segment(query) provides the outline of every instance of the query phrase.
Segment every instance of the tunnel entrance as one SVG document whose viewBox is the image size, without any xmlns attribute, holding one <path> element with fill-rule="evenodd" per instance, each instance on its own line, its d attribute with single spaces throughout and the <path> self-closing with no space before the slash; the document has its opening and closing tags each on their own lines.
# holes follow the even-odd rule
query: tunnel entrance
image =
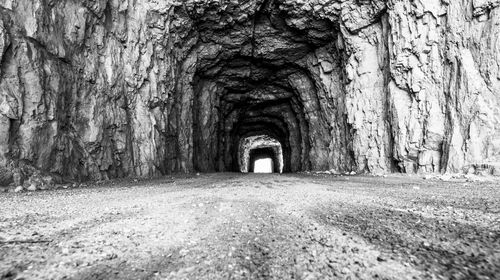
<svg viewBox="0 0 500 280">
<path fill-rule="evenodd" d="M 255 1 L 255 9 L 241 9 L 237 2 L 227 2 L 221 7 L 216 0 L 212 6 L 184 6 L 173 15 L 181 17 L 189 16 L 194 23 L 186 31 L 184 40 L 191 40 L 181 68 L 188 79 L 179 82 L 178 88 L 183 94 L 179 103 L 181 108 L 189 108 L 192 101 L 192 133 L 182 131 L 180 144 L 172 149 L 192 148 L 192 154 L 186 153 L 188 158 L 192 158 L 193 169 L 200 172 L 251 172 L 253 165 L 249 151 L 257 148 L 272 149 L 273 172 L 294 172 L 310 170 L 329 170 L 333 165 L 340 170 L 342 164 L 349 163 L 349 151 L 336 150 L 334 146 L 347 148 L 349 140 L 346 136 L 345 114 L 336 109 L 345 105 L 340 104 L 342 71 L 341 60 L 337 47 L 338 28 L 333 25 L 331 20 L 319 18 L 312 15 L 293 15 L 284 10 L 281 1 Z M 267 137 L 267 145 L 255 145 L 250 143 L 264 141 L 262 137 Z"/>
<path fill-rule="evenodd" d="M 255 172 L 252 168 L 256 159 L 266 158 L 266 154 L 268 156 L 267 158 L 271 159 L 273 165 L 272 172 L 281 173 L 284 171 L 284 167 L 283 150 L 281 142 L 272 137 L 265 135 L 260 135 L 256 136 L 250 136 L 240 140 L 240 143 L 238 152 L 240 169 L 239 171 L 243 173 L 251 172 Z M 260 158 L 255 158 L 259 153 L 263 156 Z"/>
</svg>

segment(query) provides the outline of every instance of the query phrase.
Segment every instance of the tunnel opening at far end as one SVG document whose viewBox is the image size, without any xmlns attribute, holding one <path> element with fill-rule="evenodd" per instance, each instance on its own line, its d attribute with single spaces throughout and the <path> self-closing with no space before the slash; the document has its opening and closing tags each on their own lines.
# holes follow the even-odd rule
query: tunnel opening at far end
<svg viewBox="0 0 500 280">
<path fill-rule="evenodd" d="M 249 156 L 249 173 L 272 173 L 279 172 L 279 163 L 277 157 L 273 148 L 268 147 L 266 148 L 259 148 L 251 150 Z"/>
<path fill-rule="evenodd" d="M 251 172 L 254 173 L 282 173 L 284 164 L 283 161 L 283 150 L 280 142 L 274 138 L 264 135 L 257 136 L 252 136 L 241 139 L 239 147 L 239 155 L 240 172 L 245 173 Z"/>
<path fill-rule="evenodd" d="M 252 164 L 253 166 L 253 173 L 274 173 L 274 169 L 273 167 L 274 163 L 272 159 L 268 157 L 267 158 L 257 159 L 254 160 Z"/>
</svg>

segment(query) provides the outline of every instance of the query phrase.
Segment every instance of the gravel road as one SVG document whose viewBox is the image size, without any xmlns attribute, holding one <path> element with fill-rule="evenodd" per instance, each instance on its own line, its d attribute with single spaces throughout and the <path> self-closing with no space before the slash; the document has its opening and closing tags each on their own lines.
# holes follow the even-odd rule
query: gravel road
<svg viewBox="0 0 500 280">
<path fill-rule="evenodd" d="M 195 176 L 178 176 L 159 179 L 119 181 L 70 190 L 56 190 L 28 193 L 0 193 L 0 278 L 5 279 L 500 279 L 500 185 L 493 183 L 445 182 L 402 176 L 379 177 L 290 174 L 237 174 L 226 173 Z"/>
</svg>

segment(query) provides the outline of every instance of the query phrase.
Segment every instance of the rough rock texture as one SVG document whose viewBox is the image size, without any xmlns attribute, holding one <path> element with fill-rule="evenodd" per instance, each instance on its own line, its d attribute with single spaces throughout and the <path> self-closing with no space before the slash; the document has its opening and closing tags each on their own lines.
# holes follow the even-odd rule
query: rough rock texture
<svg viewBox="0 0 500 280">
<path fill-rule="evenodd" d="M 190 0 L 186 1 L 70 0 L 0 0 L 0 165 L 16 173 L 20 163 L 30 165 L 41 171 L 73 180 L 102 179 L 127 176 L 150 176 L 176 172 L 205 171 L 240 171 L 238 151 L 242 139 L 265 134 L 281 143 L 286 171 L 329 170 L 364 172 L 454 172 L 498 164 L 500 158 L 500 0 L 401 0 L 397 1 L 311 0 Z"/>
<path fill-rule="evenodd" d="M 278 168 L 274 168 L 274 172 L 281 173 L 288 170 L 284 169 L 285 165 L 283 158 L 283 150 L 280 142 L 277 140 L 265 135 L 261 135 L 259 136 L 254 136 L 246 138 L 240 141 L 239 152 L 238 156 L 240 169 L 239 171 L 243 173 L 248 173 L 251 168 L 251 157 L 252 151 L 259 150 L 268 149 L 272 152 L 266 156 L 272 159 L 274 165 Z M 289 169 L 292 163 L 288 162 L 286 164 L 287 169 Z"/>
</svg>

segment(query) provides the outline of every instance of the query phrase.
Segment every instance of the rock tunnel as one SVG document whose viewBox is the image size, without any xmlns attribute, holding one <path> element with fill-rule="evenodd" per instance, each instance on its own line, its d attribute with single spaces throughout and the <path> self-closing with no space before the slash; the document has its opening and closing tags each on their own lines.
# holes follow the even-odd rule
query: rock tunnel
<svg viewBox="0 0 500 280">
<path fill-rule="evenodd" d="M 500 40 L 490 40 L 499 36 L 499 1 L 425 1 L 289 0 L 83 1 L 20 1 L 0 1 L 0 168 L 11 183 L 16 174 L 25 179 L 42 174 L 53 178 L 84 181 L 134 176 L 147 177 L 182 172 L 249 172 L 251 150 L 264 149 L 274 159 L 275 171 L 289 172 L 333 170 L 337 172 L 376 173 L 396 172 L 411 173 L 460 172 L 486 166 L 494 173 L 500 160 L 500 77 Z M 449 20 L 450 16 L 467 19 L 462 21 Z"/>
<path fill-rule="evenodd" d="M 230 25 L 224 22 L 225 16 L 209 9 L 205 10 L 203 14 L 191 17 L 199 19 L 195 22 L 195 28 L 199 33 L 198 41 L 195 45 L 196 61 L 193 71 L 194 130 L 193 155 L 194 169 L 201 172 L 220 171 L 241 171 L 243 167 L 238 158 L 243 147 L 240 142 L 249 137 L 261 135 L 274 139 L 280 144 L 283 161 L 282 172 L 294 172 L 315 169 L 328 168 L 329 139 L 331 128 L 324 115 L 329 114 L 322 106 L 331 105 L 317 88 L 323 86 L 319 71 L 313 61 L 318 50 L 326 50 L 336 53 L 334 44 L 338 31 L 330 21 L 311 18 L 308 23 L 300 28 L 295 25 L 293 18 L 280 9 L 277 1 L 266 1 L 259 4 L 253 14 L 243 15 Z M 337 70 L 340 78 L 340 60 L 329 56 L 323 62 L 327 72 Z M 212 128 L 209 134 L 207 128 Z"/>
</svg>

